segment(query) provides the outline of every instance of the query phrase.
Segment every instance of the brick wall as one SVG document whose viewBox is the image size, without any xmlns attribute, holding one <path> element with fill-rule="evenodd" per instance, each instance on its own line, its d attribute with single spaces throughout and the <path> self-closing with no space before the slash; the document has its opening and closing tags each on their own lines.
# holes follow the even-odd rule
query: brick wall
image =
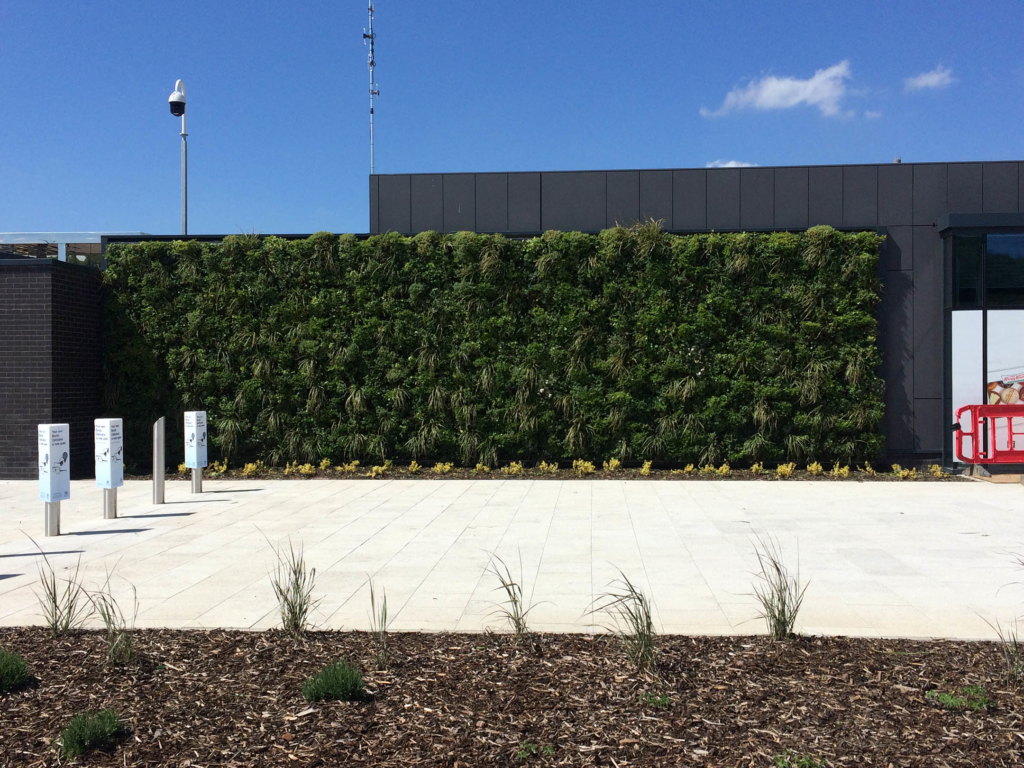
<svg viewBox="0 0 1024 768">
<path fill-rule="evenodd" d="M 42 423 L 69 423 L 71 430 L 72 477 L 91 477 L 93 471 L 92 420 L 100 416 L 100 393 L 102 366 L 100 296 L 100 277 L 97 270 L 47 259 L 0 261 L 0 479 L 36 478 L 36 427 Z"/>
</svg>

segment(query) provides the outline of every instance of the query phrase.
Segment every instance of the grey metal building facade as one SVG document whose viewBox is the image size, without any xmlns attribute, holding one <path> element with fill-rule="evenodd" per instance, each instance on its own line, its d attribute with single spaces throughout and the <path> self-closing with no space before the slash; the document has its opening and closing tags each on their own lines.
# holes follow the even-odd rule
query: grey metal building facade
<svg viewBox="0 0 1024 768">
<path fill-rule="evenodd" d="M 651 218 L 662 221 L 665 231 L 677 232 L 798 230 L 821 224 L 849 230 L 876 230 L 887 235 L 879 263 L 884 295 L 879 310 L 879 344 L 883 359 L 881 374 L 886 383 L 886 416 L 884 427 L 889 458 L 919 461 L 939 457 L 948 444 L 948 348 L 944 295 L 950 292 L 951 253 L 944 254 L 944 235 L 949 242 L 951 220 L 974 230 L 1024 231 L 1024 162 L 950 163 L 560 172 L 372 175 L 369 180 L 370 234 L 394 231 L 401 233 L 470 231 L 528 235 L 550 230 L 596 231 Z"/>
</svg>

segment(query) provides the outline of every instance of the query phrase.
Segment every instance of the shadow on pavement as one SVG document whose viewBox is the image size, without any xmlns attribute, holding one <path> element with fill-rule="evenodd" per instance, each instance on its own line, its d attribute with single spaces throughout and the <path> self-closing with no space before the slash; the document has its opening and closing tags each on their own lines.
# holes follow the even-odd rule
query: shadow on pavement
<svg viewBox="0 0 1024 768">
<path fill-rule="evenodd" d="M 97 535 L 114 534 L 139 533 L 151 530 L 150 528 L 130 528 L 128 529 L 111 529 L 87 531 L 73 532 L 66 534 L 76 536 Z"/>
<path fill-rule="evenodd" d="M 119 519 L 132 519 L 153 518 L 176 517 L 190 516 L 196 514 L 195 512 L 185 512 L 181 513 L 160 513 L 152 514 L 130 515 L 120 515 Z"/>
<path fill-rule="evenodd" d="M 57 555 L 84 554 L 84 550 L 65 550 L 67 551 L 30 552 L 26 553 L 0 554 L 0 558 L 29 557 Z"/>
</svg>

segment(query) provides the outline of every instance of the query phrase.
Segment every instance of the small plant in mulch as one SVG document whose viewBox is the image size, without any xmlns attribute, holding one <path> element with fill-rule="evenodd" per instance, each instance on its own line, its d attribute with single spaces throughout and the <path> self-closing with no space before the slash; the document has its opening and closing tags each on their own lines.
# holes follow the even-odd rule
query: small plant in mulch
<svg viewBox="0 0 1024 768">
<path fill-rule="evenodd" d="M 107 644 L 107 662 L 114 665 L 124 665 L 130 663 L 135 656 L 135 623 L 139 609 L 139 603 L 134 585 L 131 585 L 133 603 L 131 612 L 126 614 L 114 596 L 111 587 L 111 573 L 108 569 L 105 584 L 97 591 L 88 595 L 94 612 L 103 622 Z"/>
<path fill-rule="evenodd" d="M 308 567 L 304 557 L 304 549 L 301 543 L 296 550 L 289 538 L 288 548 L 271 546 L 276 559 L 276 568 L 271 574 L 271 583 L 278 602 L 283 630 L 296 639 L 301 638 L 310 626 L 310 616 L 320 601 L 312 596 L 315 585 L 316 569 Z"/>
<path fill-rule="evenodd" d="M 801 584 L 799 572 L 799 558 L 795 575 L 791 575 L 778 541 L 771 537 L 764 538 L 758 537 L 755 544 L 755 553 L 760 568 L 754 587 L 754 595 L 761 607 L 759 617 L 766 621 L 769 634 L 774 640 L 785 640 L 791 636 L 809 583 Z"/>
<path fill-rule="evenodd" d="M 609 591 L 596 598 L 594 607 L 589 614 L 603 613 L 609 616 L 614 624 L 607 628 L 618 637 L 626 649 L 627 656 L 639 674 L 654 674 L 656 665 L 655 632 L 650 601 L 640 587 L 633 584 L 620 569 L 620 579 L 611 583 Z"/>
<path fill-rule="evenodd" d="M 488 553 L 489 560 L 485 572 L 494 576 L 499 581 L 499 586 L 494 589 L 504 591 L 506 599 L 497 605 L 491 615 L 497 615 L 504 619 L 512 632 L 514 641 L 518 643 L 526 638 L 530 632 L 527 620 L 528 615 L 535 606 L 526 604 L 524 600 L 523 587 L 523 570 L 521 552 L 519 557 L 520 561 L 520 576 L 518 580 L 513 578 L 508 567 L 500 557 L 493 553 Z"/>
<path fill-rule="evenodd" d="M 378 669 L 384 669 L 388 666 L 389 654 L 388 629 L 390 621 L 388 614 L 386 591 L 382 588 L 380 600 L 378 600 L 374 583 L 371 578 L 369 581 L 371 608 L 370 623 L 370 630 L 374 651 L 374 659 Z"/>
<path fill-rule="evenodd" d="M 926 693 L 926 698 L 944 707 L 948 710 L 960 712 L 969 711 L 985 711 L 994 704 L 988 697 L 984 687 L 976 685 L 953 687 L 950 691 L 931 690 Z"/>
<path fill-rule="evenodd" d="M 19 654 L 0 649 L 0 695 L 17 690 L 27 684 L 29 677 L 28 665 Z"/>
<path fill-rule="evenodd" d="M 536 743 L 526 741 L 520 744 L 516 757 L 520 760 L 525 760 L 534 757 L 543 756 L 548 757 L 554 755 L 554 747 L 550 745 L 540 745 Z"/>
<path fill-rule="evenodd" d="M 808 755 L 803 755 L 790 750 L 774 756 L 774 764 L 775 768 L 828 768 L 828 763 L 826 760 L 812 757 Z"/>
<path fill-rule="evenodd" d="M 108 751 L 113 750 L 124 737 L 126 730 L 119 716 L 112 710 L 106 709 L 97 713 L 89 711 L 76 714 L 61 732 L 59 742 L 61 755 L 65 758 L 74 758 L 94 749 Z"/>
<path fill-rule="evenodd" d="M 81 555 L 73 569 L 67 569 L 68 576 L 59 579 L 53 565 L 37 542 L 29 537 L 42 557 L 38 570 L 41 593 L 37 595 L 45 623 L 54 637 L 67 635 L 80 629 L 91 615 L 91 604 L 81 579 Z"/>
<path fill-rule="evenodd" d="M 1005 665 L 1005 673 L 1007 681 L 1015 686 L 1024 682 L 1024 640 L 1019 635 L 1017 622 L 1005 628 L 998 623 L 990 624 L 995 630 L 998 636 L 998 646 Z"/>
<path fill-rule="evenodd" d="M 327 665 L 314 675 L 306 680 L 302 686 L 302 695 L 308 702 L 317 702 L 325 700 L 352 701 L 359 701 L 366 698 L 366 694 L 361 671 L 355 666 L 343 661 L 338 661 Z"/>
<path fill-rule="evenodd" d="M 638 699 L 642 705 L 653 707 L 660 709 L 668 709 L 671 705 L 671 700 L 669 696 L 663 694 L 659 695 L 653 693 L 649 691 L 644 691 L 639 694 Z"/>
</svg>

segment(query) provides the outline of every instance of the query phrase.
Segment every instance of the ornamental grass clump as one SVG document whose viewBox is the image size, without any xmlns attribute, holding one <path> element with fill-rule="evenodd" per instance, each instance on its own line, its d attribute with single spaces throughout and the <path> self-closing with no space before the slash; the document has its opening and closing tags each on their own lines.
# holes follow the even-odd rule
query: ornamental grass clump
<svg viewBox="0 0 1024 768">
<path fill-rule="evenodd" d="M 769 635 L 775 640 L 785 640 L 792 636 L 795 624 L 804 599 L 808 584 L 800 582 L 799 561 L 798 556 L 796 574 L 792 575 L 784 561 L 782 552 L 777 540 L 771 537 L 762 538 L 758 536 L 754 546 L 759 568 L 754 585 L 754 594 L 760 606 L 758 617 L 765 620 Z"/>
<path fill-rule="evenodd" d="M 371 608 L 370 619 L 370 631 L 374 652 L 374 659 L 378 669 L 383 669 L 387 667 L 389 655 L 388 629 L 390 621 L 388 613 L 386 590 L 381 589 L 380 599 L 378 601 L 374 582 L 370 578 L 369 583 Z"/>
<path fill-rule="evenodd" d="M 271 546 L 276 559 L 275 568 L 270 577 L 274 593 L 277 600 L 283 630 L 296 639 L 300 639 L 310 627 L 312 613 L 321 600 L 313 597 L 315 583 L 316 569 L 308 567 L 304 557 L 304 547 L 300 544 L 297 550 L 289 538 L 287 551 L 283 546 L 277 547 Z"/>
<path fill-rule="evenodd" d="M 527 618 L 535 606 L 527 604 L 524 599 L 523 588 L 523 570 L 521 552 L 519 556 L 520 576 L 518 580 L 513 578 L 508 567 L 504 561 L 494 553 L 488 553 L 488 564 L 484 572 L 494 576 L 500 584 L 494 590 L 504 592 L 505 599 L 497 604 L 492 614 L 499 616 L 505 620 L 517 643 L 527 637 L 529 633 Z"/>
<path fill-rule="evenodd" d="M 44 622 L 54 637 L 65 635 L 79 630 L 89 618 L 91 614 L 91 603 L 81 580 L 81 557 L 80 554 L 73 569 L 68 569 L 68 575 L 62 578 L 58 578 L 54 567 L 46 554 L 30 536 L 29 538 L 42 556 L 42 562 L 37 565 L 41 591 L 36 596 L 42 611 Z"/>
<path fill-rule="evenodd" d="M 135 657 L 134 638 L 135 623 L 139 610 L 139 603 L 135 586 L 130 584 L 132 595 L 132 605 L 129 613 L 125 613 L 114 596 L 111 587 L 111 571 L 107 571 L 105 582 L 99 590 L 88 595 L 94 612 L 103 622 L 107 647 L 107 662 L 114 665 L 122 665 L 130 663 Z"/>
<path fill-rule="evenodd" d="M 640 587 L 632 583 L 620 569 L 620 578 L 609 585 L 609 590 L 596 599 L 590 614 L 603 613 L 611 620 L 612 624 L 606 628 L 617 636 L 624 646 L 628 658 L 640 675 L 653 674 L 656 666 L 656 633 L 654 627 L 650 601 Z"/>
<path fill-rule="evenodd" d="M 327 700 L 350 701 L 360 701 L 366 697 L 362 673 L 356 666 L 344 661 L 336 661 L 327 665 L 303 683 L 301 691 L 305 701 L 316 702 Z"/>
<path fill-rule="evenodd" d="M 0 649 L 0 694 L 5 694 L 19 689 L 25 685 L 29 679 L 28 665 L 19 654 Z"/>
<path fill-rule="evenodd" d="M 123 738 L 126 730 L 118 714 L 109 708 L 98 712 L 87 711 L 75 715 L 60 733 L 59 748 L 62 757 L 66 759 L 76 758 L 94 749 L 106 751 L 113 750 Z"/>
</svg>

